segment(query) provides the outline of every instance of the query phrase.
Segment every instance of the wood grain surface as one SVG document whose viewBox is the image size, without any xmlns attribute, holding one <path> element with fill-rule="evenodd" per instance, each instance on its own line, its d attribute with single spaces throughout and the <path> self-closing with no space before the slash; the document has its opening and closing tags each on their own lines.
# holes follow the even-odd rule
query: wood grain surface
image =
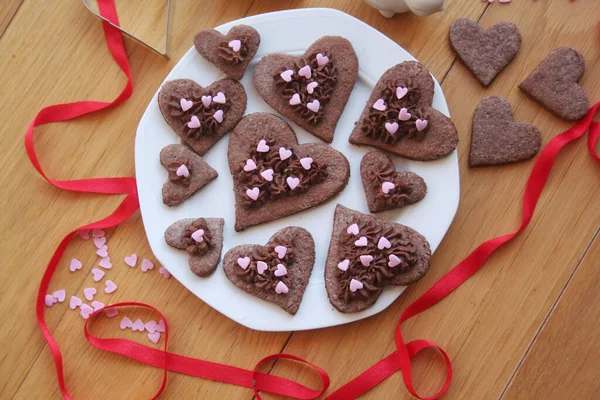
<svg viewBox="0 0 600 400">
<path fill-rule="evenodd" d="M 513 106 L 516 118 L 539 126 L 544 144 L 571 125 L 555 118 L 516 87 L 550 51 L 559 46 L 574 46 L 586 56 L 587 69 L 581 83 L 592 101 L 600 100 L 600 3 L 596 0 L 514 1 L 506 5 L 475 0 L 448 0 L 447 11 L 427 18 L 404 13 L 388 20 L 361 1 L 331 0 L 231 0 L 173 0 L 169 61 L 126 38 L 126 46 L 136 87 L 133 97 L 122 106 L 70 122 L 37 129 L 36 147 L 45 170 L 54 178 L 133 176 L 134 130 L 148 102 L 176 61 L 191 47 L 194 32 L 249 15 L 292 8 L 334 7 L 359 18 L 389 36 L 419 59 L 440 80 L 460 136 L 461 200 L 456 219 L 434 256 L 432 270 L 383 313 L 351 325 L 296 333 L 260 333 L 238 325 L 200 301 L 174 279 L 165 280 L 156 269 L 147 273 L 125 266 L 122 259 L 133 252 L 154 262 L 139 214 L 106 233 L 114 266 L 108 273 L 120 288 L 110 296 L 99 290 L 97 299 L 104 302 L 135 300 L 151 303 L 168 315 L 171 330 L 170 351 L 251 369 L 262 356 L 278 352 L 294 353 L 326 369 L 332 381 L 330 392 L 394 350 L 393 332 L 401 311 L 485 239 L 514 230 L 519 222 L 523 187 L 534 162 L 530 161 L 503 167 L 468 169 L 468 158 L 473 110 L 483 97 L 494 94 L 505 96 Z M 586 142 L 579 140 L 561 153 L 530 228 L 491 258 L 486 267 L 442 303 L 405 324 L 405 338 L 433 340 L 447 351 L 454 364 L 454 379 L 446 399 L 595 399 L 599 390 L 600 249 L 600 167 L 586 153 Z M 0 2 L 0 134 L 2 199 L 0 251 L 6 261 L 0 271 L 0 399 L 60 399 L 53 361 L 35 322 L 34 301 L 42 272 L 59 240 L 74 227 L 111 213 L 119 198 L 61 192 L 41 179 L 28 162 L 21 138 L 38 109 L 47 105 L 82 99 L 107 100 L 117 96 L 125 80 L 106 50 L 101 25 L 78 0 L 12 0 Z M 82 334 L 83 319 L 65 303 L 46 310 L 48 325 L 63 351 L 67 384 L 74 398 L 148 398 L 155 390 L 162 372 L 92 348 Z M 507 19 L 521 29 L 524 45 L 516 58 L 486 90 L 451 52 L 447 39 L 450 23 L 460 16 L 478 20 L 484 28 Z M 89 272 L 98 259 L 91 241 L 73 240 L 50 287 L 66 289 L 68 298 L 89 286 L 104 288 L 92 282 Z M 252 399 L 250 390 L 171 373 L 164 398 Z M 160 43 L 165 15 L 164 3 L 154 0 L 136 0 L 126 7 L 118 0 L 121 21 L 144 39 Z M 433 351 L 414 360 L 417 388 L 423 396 L 437 392 L 446 371 Z M 376 399 L 411 399 L 398 373 L 362 397 Z M 310 371 L 291 363 L 278 362 L 264 369 L 315 386 L 317 381 Z M 149 343 L 143 335 L 117 331 L 118 318 L 95 323 L 96 335 L 117 335 Z M 85 268 L 73 274 L 67 270 L 72 256 L 81 260 Z M 127 315 L 149 319 L 156 316 L 132 312 Z"/>
</svg>

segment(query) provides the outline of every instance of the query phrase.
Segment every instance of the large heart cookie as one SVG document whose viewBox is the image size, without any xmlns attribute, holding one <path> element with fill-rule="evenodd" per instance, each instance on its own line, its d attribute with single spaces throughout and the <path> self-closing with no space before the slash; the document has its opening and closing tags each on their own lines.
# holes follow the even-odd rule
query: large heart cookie
<svg viewBox="0 0 600 400">
<path fill-rule="evenodd" d="M 380 219 L 338 205 L 335 212 L 332 236 L 325 268 L 325 283 L 329 299 L 336 309 L 346 313 L 362 311 L 375 303 L 386 285 L 408 285 L 422 278 L 430 267 L 431 251 L 428 243 L 424 237 L 414 230 L 403 225 Z"/>
<path fill-rule="evenodd" d="M 167 228 L 164 235 L 167 244 L 175 248 L 187 251 L 190 269 L 195 274 L 201 277 L 205 277 L 211 274 L 217 267 L 221 257 L 223 242 L 223 232 L 224 220 L 221 218 L 201 218 L 195 219 L 191 218 L 177 221 Z"/>
<path fill-rule="evenodd" d="M 235 247 L 226 253 L 223 264 L 225 273 L 229 280 L 239 288 L 260 298 L 278 305 L 293 316 L 299 307 L 313 268 L 315 259 L 315 246 L 314 241 L 310 233 L 301 227 L 288 227 L 279 231 L 272 236 L 266 246 L 254 245 L 243 245 Z"/>
<path fill-rule="evenodd" d="M 375 213 L 402 207 L 416 202 L 424 198 L 427 192 L 427 187 L 423 179 L 418 175 L 412 172 L 404 171 L 396 171 L 395 167 L 391 159 L 379 151 L 371 151 L 363 157 L 360 165 L 361 177 L 367 201 L 368 207 L 370 212 Z"/>
<path fill-rule="evenodd" d="M 492 26 L 488 30 L 484 30 L 474 21 L 464 18 L 460 18 L 453 22 L 450 29 L 450 42 L 456 53 L 484 86 L 488 86 L 496 76 L 517 54 L 521 45 L 521 35 L 516 25 L 510 22 L 504 21 Z"/>
<path fill-rule="evenodd" d="M 236 125 L 242 117 L 246 108 L 247 98 L 243 86 L 237 81 L 230 79 L 220 80 L 205 88 L 190 79 L 177 79 L 164 83 L 158 95 L 158 101 L 159 107 L 166 121 L 171 127 L 190 147 L 200 155 L 206 153 L 213 145 Z"/>
<path fill-rule="evenodd" d="M 171 144 L 162 149 L 160 156 L 160 162 L 168 170 L 168 176 L 167 180 L 163 185 L 162 191 L 163 203 L 169 206 L 174 206 L 180 204 L 195 193 L 209 182 L 217 177 L 218 173 L 205 162 L 200 156 L 188 149 L 185 145 L 179 144 Z"/>
<path fill-rule="evenodd" d="M 433 160 L 446 156 L 454 150 L 458 142 L 458 136 L 455 126 L 449 118 L 431 107 L 434 91 L 434 82 L 428 70 L 418 62 L 409 61 L 397 65 L 387 70 L 376 84 L 364 110 L 349 139 L 350 143 L 361 145 L 369 145 L 407 158 L 424 161 Z"/>
<path fill-rule="evenodd" d="M 499 96 L 491 96 L 484 99 L 477 107 L 474 115 L 470 156 L 469 161 L 470 166 L 490 165 L 511 163 L 532 158 L 539 151 L 541 144 L 541 135 L 539 130 L 532 124 L 514 121 L 512 107 L 507 100 Z"/>
<path fill-rule="evenodd" d="M 260 34 L 253 28 L 246 25 L 235 25 L 226 36 L 214 29 L 205 29 L 198 32 L 195 36 L 194 41 L 194 45 L 197 51 L 205 58 L 216 66 L 231 78 L 238 79 L 242 78 L 250 62 L 256 53 L 260 44 Z"/>
<path fill-rule="evenodd" d="M 327 145 L 314 143 L 299 145 L 295 133 L 287 123 L 275 115 L 266 113 L 254 113 L 243 118 L 233 131 L 229 143 L 228 153 L 230 170 L 232 174 L 236 203 L 236 217 L 235 230 L 240 231 L 248 227 L 287 216 L 322 203 L 337 194 L 347 185 L 350 174 L 349 163 L 343 154 Z"/>
<path fill-rule="evenodd" d="M 300 126 L 328 143 L 332 142 L 336 126 L 358 77 L 358 59 L 349 41 L 341 37 L 325 36 L 314 42 L 301 57 L 284 54 L 271 54 L 263 58 L 254 68 L 253 81 L 258 92 L 270 106 Z"/>
<path fill-rule="evenodd" d="M 590 103 L 585 92 L 578 82 L 585 70 L 585 61 L 583 55 L 576 50 L 565 47 L 554 50 L 541 63 L 519 86 L 523 90 L 532 98 L 561 118 L 568 120 L 578 120 L 586 115 L 590 107 Z"/>
</svg>

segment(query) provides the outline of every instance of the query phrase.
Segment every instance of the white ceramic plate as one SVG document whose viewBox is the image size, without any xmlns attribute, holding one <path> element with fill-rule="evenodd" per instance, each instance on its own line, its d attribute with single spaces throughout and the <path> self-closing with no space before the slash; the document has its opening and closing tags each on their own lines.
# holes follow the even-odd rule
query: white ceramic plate
<svg viewBox="0 0 600 400">
<path fill-rule="evenodd" d="M 258 60 L 271 52 L 302 54 L 313 41 L 325 35 L 340 35 L 350 40 L 359 58 L 359 78 L 338 124 L 332 146 L 346 155 L 351 165 L 351 176 L 348 186 L 336 197 L 321 205 L 286 218 L 250 228 L 238 234 L 234 230 L 234 200 L 231 177 L 227 161 L 228 135 L 219 141 L 203 158 L 219 173 L 219 177 L 179 206 L 167 207 L 162 202 L 161 188 L 167 176 L 166 170 L 159 163 L 159 153 L 165 145 L 179 142 L 179 138 L 163 119 L 157 104 L 157 94 L 153 97 L 138 126 L 135 150 L 136 173 L 143 221 L 150 245 L 157 259 L 191 292 L 223 314 L 249 328 L 266 331 L 287 331 L 320 328 L 342 324 L 362 319 L 384 310 L 402 293 L 404 287 L 387 287 L 374 306 L 355 314 L 341 314 L 330 304 L 325 290 L 323 273 L 332 228 L 334 209 L 337 203 L 368 214 L 359 169 L 361 158 L 370 148 L 350 145 L 348 138 L 378 78 L 391 66 L 414 58 L 394 42 L 368 25 L 340 11 L 329 9 L 301 9 L 258 15 L 230 22 L 215 29 L 225 33 L 233 26 L 241 23 L 253 26 L 261 34 L 261 45 L 242 82 L 248 95 L 247 114 L 260 111 L 275 112 L 260 97 L 252 84 L 251 71 Z M 225 223 L 223 256 L 229 249 L 241 244 L 264 244 L 278 229 L 293 225 L 304 227 L 313 235 L 316 245 L 316 262 L 300 308 L 294 317 L 277 306 L 252 296 L 237 288 L 227 279 L 220 265 L 209 278 L 199 278 L 189 270 L 186 252 L 173 249 L 165 243 L 163 235 L 166 228 L 176 220 L 191 217 L 224 217 Z M 459 201 L 459 173 L 457 151 L 435 162 L 416 162 L 393 157 L 397 169 L 413 171 L 423 177 L 428 186 L 428 193 L 422 201 L 402 209 L 379 213 L 379 217 L 395 221 L 414 228 L 426 237 L 433 252 L 437 248 L 454 217 Z M 201 57 L 192 46 L 165 79 L 190 78 L 204 86 L 224 77 L 220 71 Z M 449 112 L 440 87 L 436 80 L 433 106 L 448 116 Z M 319 142 L 317 138 L 292 123 L 300 143 Z"/>
</svg>

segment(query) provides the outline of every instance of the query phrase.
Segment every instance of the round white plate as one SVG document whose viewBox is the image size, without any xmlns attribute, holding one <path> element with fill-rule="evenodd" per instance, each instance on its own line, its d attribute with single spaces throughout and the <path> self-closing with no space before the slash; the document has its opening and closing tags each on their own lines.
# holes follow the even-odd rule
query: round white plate
<svg viewBox="0 0 600 400">
<path fill-rule="evenodd" d="M 261 34 L 261 44 L 257 54 L 241 82 L 249 96 L 246 114 L 262 111 L 275 113 L 256 92 L 251 80 L 252 70 L 257 61 L 269 53 L 302 54 L 314 40 L 326 35 L 340 35 L 350 40 L 359 58 L 359 78 L 337 126 L 332 146 L 346 155 L 351 165 L 351 176 L 348 186 L 336 197 L 316 207 L 282 219 L 250 228 L 238 234 L 234 230 L 234 199 L 227 159 L 228 135 L 219 141 L 203 158 L 219 173 L 219 177 L 179 206 L 169 208 L 163 204 L 161 189 L 168 174 L 159 161 L 159 153 L 164 146 L 181 141 L 163 119 L 157 104 L 157 94 L 153 97 L 138 126 L 135 150 L 136 173 L 143 221 L 150 245 L 157 259 L 178 280 L 194 294 L 224 315 L 252 329 L 267 331 L 285 331 L 321 328 L 356 321 L 378 313 L 390 305 L 403 291 L 404 287 L 387 287 L 373 307 L 358 313 L 342 314 L 329 303 L 324 284 L 324 268 L 332 228 L 334 209 L 337 203 L 364 213 L 368 212 L 359 169 L 361 158 L 370 148 L 350 145 L 348 138 L 378 78 L 391 66 L 414 58 L 394 42 L 368 25 L 340 11 L 329 9 L 300 9 L 258 15 L 230 22 L 215 29 L 225 33 L 236 24 L 252 25 Z M 292 225 L 304 227 L 313 235 L 316 245 L 316 262 L 300 308 L 294 317 L 277 306 L 250 295 L 234 286 L 225 276 L 221 266 L 208 278 L 197 277 L 189 270 L 186 252 L 173 249 L 166 244 L 163 235 L 166 228 L 177 220 L 191 217 L 221 217 L 225 219 L 223 256 L 229 249 L 241 244 L 264 244 L 279 229 Z M 397 169 L 413 171 L 423 177 L 428 187 L 428 193 L 422 201 L 402 209 L 381 213 L 377 216 L 413 227 L 426 237 L 433 252 L 437 248 L 454 217 L 459 201 L 459 173 L 457 151 L 446 157 L 434 162 L 417 162 L 393 157 Z M 224 77 L 219 70 L 200 56 L 192 47 L 166 77 L 166 81 L 178 78 L 190 78 L 204 86 Z M 450 115 L 440 87 L 436 80 L 433 106 L 444 114 Z M 321 141 L 291 122 L 300 143 Z"/>
</svg>

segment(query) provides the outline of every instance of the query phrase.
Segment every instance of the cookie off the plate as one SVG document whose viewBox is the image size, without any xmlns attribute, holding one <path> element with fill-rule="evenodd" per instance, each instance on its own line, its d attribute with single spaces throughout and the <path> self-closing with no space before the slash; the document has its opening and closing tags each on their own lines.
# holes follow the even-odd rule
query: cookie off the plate
<svg viewBox="0 0 600 400">
<path fill-rule="evenodd" d="M 286 227 L 273 235 L 265 246 L 257 245 L 241 245 L 233 248 L 226 253 L 223 264 L 224 270 L 228 279 L 239 288 L 253 295 L 282 307 L 287 312 L 292 315 L 296 314 L 301 302 L 313 268 L 315 259 L 315 243 L 310 233 L 301 227 Z"/>
<path fill-rule="evenodd" d="M 318 143 L 298 144 L 295 133 L 287 123 L 275 115 L 266 113 L 254 113 L 243 118 L 231 134 L 228 151 L 229 165 L 232 176 L 236 202 L 236 214 L 235 230 L 240 231 L 246 228 L 284 217 L 318 205 L 326 201 L 344 189 L 348 182 L 350 174 L 350 169 L 348 161 L 343 154 L 327 145 Z"/>
<path fill-rule="evenodd" d="M 420 62 L 408 61 L 399 64 L 387 70 L 378 81 L 349 139 L 350 143 L 358 145 L 368 145 L 410 159 L 422 161 L 436 160 L 449 154 L 456 148 L 458 141 L 457 131 L 452 121 L 442 113 L 431 107 L 434 93 L 434 82 L 428 70 Z"/>
<path fill-rule="evenodd" d="M 332 142 L 336 126 L 356 82 L 358 75 L 358 59 L 352 45 L 347 39 L 336 36 L 325 36 L 314 42 L 301 57 L 287 54 L 269 54 L 259 61 L 253 72 L 253 82 L 261 97 L 272 107 L 280 113 L 311 133 L 328 143 Z"/>
</svg>

